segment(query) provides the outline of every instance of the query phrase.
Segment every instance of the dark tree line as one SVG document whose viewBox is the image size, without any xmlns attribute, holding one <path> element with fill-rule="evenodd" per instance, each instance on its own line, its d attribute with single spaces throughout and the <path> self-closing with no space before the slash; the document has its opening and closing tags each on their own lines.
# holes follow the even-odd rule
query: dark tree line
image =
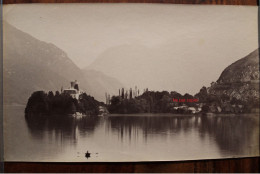
<svg viewBox="0 0 260 174">
<path fill-rule="evenodd" d="M 146 90 L 143 94 L 137 97 L 133 98 L 123 98 L 122 95 L 118 96 L 114 96 L 111 98 L 111 102 L 108 108 L 109 112 L 112 113 L 126 114 L 141 113 L 189 113 L 192 111 L 187 108 L 192 106 L 198 113 L 201 108 L 201 112 L 208 113 L 206 112 L 219 113 L 246 113 L 255 112 L 254 109 L 259 107 L 259 99 L 252 98 L 246 101 L 240 100 L 236 98 L 223 93 L 219 95 L 213 94 L 208 92 L 206 87 L 202 87 L 199 93 L 194 96 L 187 94 L 182 95 L 177 92 L 170 92 L 166 91 L 158 92 L 150 91 Z M 186 99 L 198 99 L 198 102 L 190 102 Z M 185 99 L 185 102 L 180 102 L 179 99 Z M 174 103 L 173 99 L 177 99 L 179 101 Z M 186 107 L 180 107 L 184 105 Z"/>
<path fill-rule="evenodd" d="M 55 95 L 51 90 L 48 94 L 43 91 L 35 91 L 28 100 L 25 110 L 25 114 L 29 115 L 33 115 L 46 114 L 46 115 L 53 114 L 74 114 L 75 112 L 79 112 L 88 115 L 97 115 L 99 110 L 99 106 L 104 104 L 100 102 L 99 102 L 92 97 L 84 93 L 80 95 L 80 99 L 78 100 L 74 98 L 67 94 L 61 93 L 61 94 L 57 91 L 56 90 Z"/>
<path fill-rule="evenodd" d="M 109 112 L 112 113 L 130 113 L 128 114 L 135 113 L 171 113 L 175 112 L 173 108 L 173 107 L 185 105 L 190 106 L 190 107 L 195 106 L 196 103 L 188 102 L 173 102 L 173 98 L 178 99 L 191 99 L 195 98 L 192 95 L 188 94 L 182 95 L 176 92 L 170 92 L 164 91 L 160 92 L 156 91 L 156 92 L 147 90 L 141 95 L 137 97 L 128 99 L 122 98 L 122 96 L 113 96 L 111 99 L 111 103 L 108 108 Z"/>
</svg>

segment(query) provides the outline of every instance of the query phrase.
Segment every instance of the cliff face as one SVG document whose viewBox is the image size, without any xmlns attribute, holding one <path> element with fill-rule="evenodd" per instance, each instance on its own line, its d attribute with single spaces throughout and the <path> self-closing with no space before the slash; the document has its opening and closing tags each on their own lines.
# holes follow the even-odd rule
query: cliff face
<svg viewBox="0 0 260 174">
<path fill-rule="evenodd" d="M 212 94 L 220 96 L 223 94 L 225 94 L 231 98 L 229 99 L 235 98 L 242 101 L 254 102 L 258 100 L 259 100 L 259 49 L 257 49 L 245 57 L 235 62 L 226 68 L 222 73 L 217 81 L 218 82 L 212 83 L 212 85 L 207 90 L 209 94 Z"/>
</svg>

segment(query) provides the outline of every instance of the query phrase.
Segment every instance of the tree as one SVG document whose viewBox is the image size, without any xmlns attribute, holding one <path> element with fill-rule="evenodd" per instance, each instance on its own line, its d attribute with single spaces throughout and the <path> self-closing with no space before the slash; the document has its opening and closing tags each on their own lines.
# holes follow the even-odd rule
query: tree
<svg viewBox="0 0 260 174">
<path fill-rule="evenodd" d="M 53 92 L 51 91 L 49 91 L 48 96 L 49 99 L 52 99 L 54 96 Z"/>
<path fill-rule="evenodd" d="M 120 102 L 120 98 L 116 96 L 113 96 L 111 100 L 111 105 L 118 105 Z"/>
<path fill-rule="evenodd" d="M 204 85 L 200 90 L 201 91 L 194 96 L 199 99 L 199 101 L 203 103 L 206 102 L 207 102 L 208 92 L 207 93 L 207 89 Z"/>
<path fill-rule="evenodd" d="M 58 92 L 57 90 L 55 93 L 55 96 L 59 96 L 60 94 L 59 90 Z"/>
<path fill-rule="evenodd" d="M 77 110 L 75 104 L 72 102 L 70 105 L 69 113 L 72 114 L 76 112 Z"/>
<path fill-rule="evenodd" d="M 30 113 L 35 114 L 45 114 L 49 112 L 48 101 L 46 93 L 43 91 L 37 91 L 33 93 L 28 100 L 25 110 L 25 113 L 28 114 Z"/>
<path fill-rule="evenodd" d="M 99 106 L 103 104 L 99 102 L 94 99 L 94 97 L 89 96 L 85 93 L 81 94 L 79 102 L 77 99 L 73 98 L 68 94 L 60 94 L 57 90 L 54 97 L 53 92 L 49 91 L 48 94 L 47 94 L 42 91 L 37 91 L 32 94 L 27 103 L 25 111 L 26 114 L 38 115 L 39 114 L 59 114 L 63 115 L 72 114 L 76 112 L 89 113 L 87 114 L 95 115 L 97 114 L 99 110 Z"/>
<path fill-rule="evenodd" d="M 205 113 L 209 112 L 210 108 L 208 105 L 204 105 L 203 107 L 202 105 L 202 112 Z"/>
</svg>

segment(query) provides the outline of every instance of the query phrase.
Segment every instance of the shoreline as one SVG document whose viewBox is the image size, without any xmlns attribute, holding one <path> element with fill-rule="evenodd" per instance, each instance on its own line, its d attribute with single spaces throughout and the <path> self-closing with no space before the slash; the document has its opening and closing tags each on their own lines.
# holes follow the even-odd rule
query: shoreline
<svg viewBox="0 0 260 174">
<path fill-rule="evenodd" d="M 152 117 L 156 116 L 169 117 L 173 116 L 174 117 L 206 117 L 217 117 L 215 116 L 221 117 L 230 116 L 228 117 L 243 116 L 259 116 L 259 113 L 242 113 L 238 114 L 230 113 L 231 114 L 223 113 L 206 113 L 204 116 L 202 113 L 194 114 L 183 114 L 165 113 L 138 113 L 136 114 L 108 114 L 105 116 L 112 117 L 125 116 L 140 117 L 138 116 L 147 117 Z"/>
<path fill-rule="evenodd" d="M 139 116 L 144 117 L 152 117 L 156 116 L 167 117 L 204 117 L 202 116 L 209 117 L 222 117 L 229 116 L 227 117 L 243 116 L 260 117 L 260 113 L 259 112 L 256 112 L 252 113 L 237 113 L 239 114 L 233 113 L 208 113 L 204 114 L 200 113 L 192 114 L 185 114 L 167 113 L 143 113 L 125 114 L 110 114 L 110 113 L 104 116 L 105 117 L 115 117 L 124 116 L 135 117 Z M 25 107 L 27 106 L 22 104 L 18 104 L 12 105 L 7 104 L 2 106 L 4 106 L 4 109 L 12 108 L 12 107 L 16 108 Z M 56 115 L 60 115 L 60 114 L 53 114 Z M 88 116 L 92 116 L 90 115 L 85 115 Z"/>
</svg>

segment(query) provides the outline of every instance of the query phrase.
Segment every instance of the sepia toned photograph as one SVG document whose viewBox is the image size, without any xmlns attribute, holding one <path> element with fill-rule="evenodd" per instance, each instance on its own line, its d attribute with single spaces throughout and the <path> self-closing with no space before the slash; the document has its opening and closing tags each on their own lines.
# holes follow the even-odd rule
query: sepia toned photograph
<svg viewBox="0 0 260 174">
<path fill-rule="evenodd" d="M 249 157 L 259 156 L 259 56 L 258 33 L 258 6 L 253 6 L 142 4 L 17 4 L 13 5 L 3 5 L 3 59 L 4 143 L 4 161 L 56 162 L 112 162 L 143 161 L 173 161 Z"/>
</svg>

